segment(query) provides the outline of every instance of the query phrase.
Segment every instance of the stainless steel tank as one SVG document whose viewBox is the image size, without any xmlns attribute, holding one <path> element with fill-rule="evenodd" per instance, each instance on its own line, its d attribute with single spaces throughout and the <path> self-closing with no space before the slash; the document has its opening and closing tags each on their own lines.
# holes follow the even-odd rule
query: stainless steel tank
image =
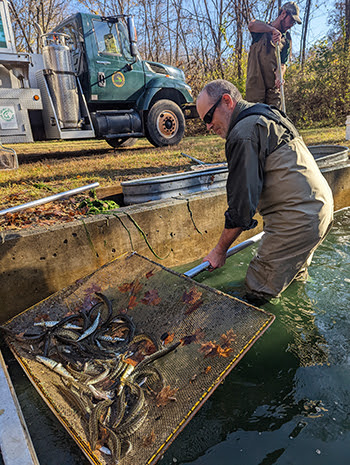
<svg viewBox="0 0 350 465">
<path fill-rule="evenodd" d="M 67 35 L 62 33 L 50 33 L 42 35 L 42 52 L 44 63 L 46 70 L 46 78 L 61 129 L 77 129 L 81 124 L 81 118 L 79 104 L 79 98 L 76 80 L 71 60 L 70 48 L 66 44 Z"/>
</svg>

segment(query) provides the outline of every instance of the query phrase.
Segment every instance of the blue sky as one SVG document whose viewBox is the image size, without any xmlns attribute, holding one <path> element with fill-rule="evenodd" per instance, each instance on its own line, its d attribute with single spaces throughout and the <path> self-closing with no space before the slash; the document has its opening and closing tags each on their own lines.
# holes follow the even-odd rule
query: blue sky
<svg viewBox="0 0 350 465">
<path fill-rule="evenodd" d="M 328 1 L 322 0 L 318 2 L 313 0 L 312 7 L 311 15 L 311 19 L 309 29 L 307 37 L 307 49 L 315 42 L 325 37 L 327 34 L 330 27 L 328 24 L 328 20 L 329 14 L 334 8 L 334 1 L 332 0 Z M 293 53 L 297 54 L 299 50 L 300 46 L 300 42 L 302 30 L 302 25 L 295 25 L 292 29 Z M 303 10 L 301 7 L 301 19 L 303 19 Z"/>
</svg>

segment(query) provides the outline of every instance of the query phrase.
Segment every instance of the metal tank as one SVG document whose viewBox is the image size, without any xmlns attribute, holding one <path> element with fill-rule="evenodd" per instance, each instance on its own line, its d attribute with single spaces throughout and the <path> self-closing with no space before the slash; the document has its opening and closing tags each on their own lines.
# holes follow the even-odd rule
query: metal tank
<svg viewBox="0 0 350 465">
<path fill-rule="evenodd" d="M 59 123 L 61 129 L 77 129 L 81 124 L 81 117 L 79 103 L 79 98 L 75 75 L 72 64 L 70 50 L 66 44 L 66 40 L 69 36 L 62 33 L 50 33 L 42 35 L 42 52 L 45 69 L 46 79 Z"/>
</svg>

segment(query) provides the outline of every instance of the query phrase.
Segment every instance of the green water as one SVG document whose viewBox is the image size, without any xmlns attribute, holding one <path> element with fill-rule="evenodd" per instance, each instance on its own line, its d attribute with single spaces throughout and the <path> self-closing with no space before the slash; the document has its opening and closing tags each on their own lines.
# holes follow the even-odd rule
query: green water
<svg viewBox="0 0 350 465">
<path fill-rule="evenodd" d="M 305 284 L 293 283 L 278 302 L 262 307 L 276 315 L 276 320 L 219 387 L 194 418 L 173 443 L 160 461 L 160 465 L 188 464 L 197 465 L 288 465 L 347 465 L 350 460 L 350 315 L 349 310 L 350 280 L 350 209 L 336 215 L 335 225 L 327 239 L 316 251 L 310 271 L 311 280 Z M 26 420 L 41 465 L 88 465 L 86 459 L 40 398 L 10 354 L 4 349 L 9 368 Z M 224 268 L 211 273 L 206 272 L 197 276 L 196 280 L 239 297 L 247 266 L 256 249 L 249 248 L 230 258 Z"/>
<path fill-rule="evenodd" d="M 309 271 L 311 279 L 306 284 L 294 283 L 285 291 L 282 298 L 273 304 L 267 304 L 262 308 L 275 314 L 277 318 L 270 328 L 248 353 L 170 447 L 159 465 L 181 464 L 204 465 L 232 464 L 237 465 L 314 465 L 344 465 L 350 462 L 350 312 L 349 304 L 350 286 L 350 209 L 336 215 L 335 225 L 327 240 L 318 248 Z M 201 273 L 196 280 L 235 296 L 239 296 L 247 265 L 254 253 L 254 249 L 248 249 L 236 256 L 230 258 L 224 268 L 211 273 Z"/>
</svg>

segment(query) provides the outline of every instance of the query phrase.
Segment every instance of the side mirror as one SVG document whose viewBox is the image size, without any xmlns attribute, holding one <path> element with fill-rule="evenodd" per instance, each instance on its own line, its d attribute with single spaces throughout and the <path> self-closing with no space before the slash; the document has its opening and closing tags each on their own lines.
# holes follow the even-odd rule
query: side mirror
<svg viewBox="0 0 350 465">
<path fill-rule="evenodd" d="M 129 37 L 130 45 L 130 51 L 131 55 L 135 58 L 138 56 L 137 45 L 136 47 L 137 41 L 137 36 L 135 27 L 134 23 L 134 19 L 132 15 L 127 18 L 127 25 Z"/>
</svg>

